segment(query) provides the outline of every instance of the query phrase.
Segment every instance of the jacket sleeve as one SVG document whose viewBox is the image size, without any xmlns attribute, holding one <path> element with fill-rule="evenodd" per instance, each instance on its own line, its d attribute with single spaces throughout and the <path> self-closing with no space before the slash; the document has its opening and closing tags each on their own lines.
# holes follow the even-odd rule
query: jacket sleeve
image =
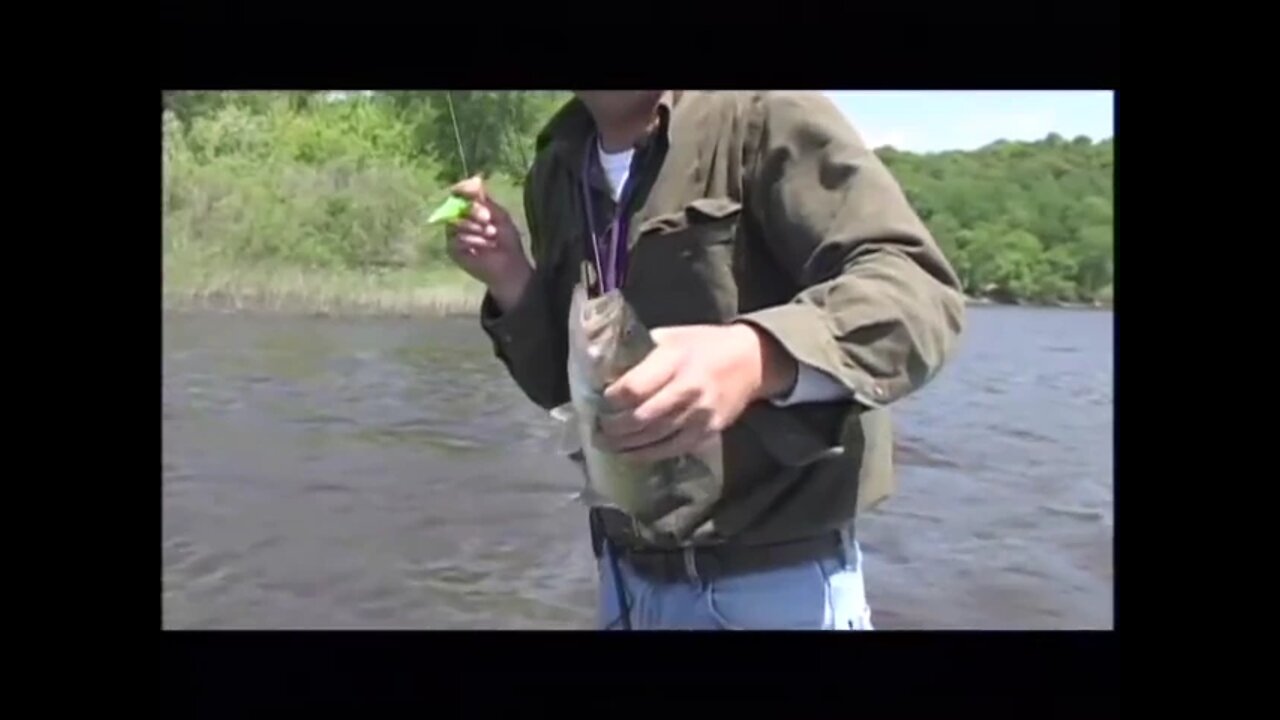
<svg viewBox="0 0 1280 720">
<path fill-rule="evenodd" d="M 744 184 L 750 218 L 775 256 L 801 291 L 789 302 L 738 317 L 771 335 L 799 362 L 831 376 L 867 407 L 881 407 L 907 396 L 931 380 L 955 350 L 963 326 L 965 303 L 957 276 L 894 178 L 831 102 L 818 93 L 761 93 L 754 108 L 754 137 L 747 149 L 749 162 Z"/>
<path fill-rule="evenodd" d="M 492 342 L 496 357 L 504 364 L 512 378 L 531 401 L 549 410 L 569 401 L 567 378 L 567 319 L 556 311 L 556 285 L 546 240 L 541 231 L 538 215 L 538 186 L 535 167 L 526 179 L 523 199 L 534 271 L 526 290 L 517 304 L 504 315 L 490 293 L 486 292 L 481 305 L 480 324 Z"/>
</svg>

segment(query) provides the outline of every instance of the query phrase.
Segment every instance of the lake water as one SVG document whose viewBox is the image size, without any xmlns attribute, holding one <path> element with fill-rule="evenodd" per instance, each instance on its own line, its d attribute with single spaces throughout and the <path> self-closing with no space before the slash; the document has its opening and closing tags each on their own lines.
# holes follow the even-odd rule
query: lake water
<svg viewBox="0 0 1280 720">
<path fill-rule="evenodd" d="M 163 625 L 168 628 L 245 628 L 566 629 L 591 627 L 596 587 L 584 509 L 570 501 L 581 475 L 555 453 L 554 425 L 508 379 L 473 319 L 349 320 L 173 313 L 163 320 Z M 1109 312 L 974 306 L 960 353 L 939 379 L 896 409 L 900 493 L 859 523 L 874 619 L 879 628 L 1067 629 L 1111 627 L 1113 612 L 1113 315 Z"/>
</svg>

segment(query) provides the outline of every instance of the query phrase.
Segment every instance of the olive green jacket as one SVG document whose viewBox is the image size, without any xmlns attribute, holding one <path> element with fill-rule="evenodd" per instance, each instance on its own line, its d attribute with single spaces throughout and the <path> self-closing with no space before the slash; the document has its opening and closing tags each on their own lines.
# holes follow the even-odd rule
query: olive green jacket
<svg viewBox="0 0 1280 720">
<path fill-rule="evenodd" d="M 774 336 L 797 360 L 833 377 L 849 391 L 849 400 L 778 407 L 766 401 L 754 403 L 723 435 L 725 481 L 719 495 L 678 508 L 651 526 L 641 527 L 615 513 L 605 513 L 606 532 L 622 544 L 669 546 L 724 542 L 765 543 L 807 536 L 847 524 L 859 510 L 882 500 L 894 490 L 893 443 L 887 407 L 928 383 L 953 353 L 962 328 L 964 301 L 957 276 L 892 176 L 829 99 L 811 92 L 668 92 L 662 97 L 659 128 L 637 148 L 631 173 L 637 183 L 629 234 L 630 260 L 624 293 L 646 326 L 746 321 Z M 567 321 L 572 287 L 579 281 L 587 226 L 579 182 L 594 125 L 584 106 L 574 99 L 542 130 L 524 196 L 535 275 L 520 303 L 504 316 L 486 295 L 480 321 L 514 380 L 532 401 L 549 410 L 567 401 Z M 589 177 L 596 203 L 614 209 L 606 182 L 597 168 Z"/>
</svg>

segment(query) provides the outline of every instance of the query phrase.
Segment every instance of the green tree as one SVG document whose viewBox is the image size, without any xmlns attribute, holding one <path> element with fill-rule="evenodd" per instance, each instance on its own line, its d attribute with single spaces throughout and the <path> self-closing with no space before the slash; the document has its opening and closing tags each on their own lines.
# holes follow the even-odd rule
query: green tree
<svg viewBox="0 0 1280 720">
<path fill-rule="evenodd" d="M 354 267 L 443 262 L 439 233 L 423 224 L 429 205 L 465 172 L 482 172 L 491 177 L 495 195 L 513 209 L 520 207 L 518 186 L 533 158 L 536 134 L 568 98 L 568 93 L 519 91 L 265 92 L 172 91 L 164 94 L 162 174 L 163 232 L 166 252 L 214 254 L 238 261 Z M 920 154 L 884 147 L 877 151 L 954 265 L 967 293 L 1008 299 L 1110 301 L 1114 292 L 1114 141 L 1052 135 L 1036 142 L 997 141 L 977 150 Z"/>
<path fill-rule="evenodd" d="M 1037 142 L 996 141 L 976 151 L 921 154 L 882 149 L 877 153 L 901 183 L 908 198 L 929 227 L 961 277 L 968 293 L 1043 301 L 1104 299 L 1111 294 L 1113 241 L 1113 143 L 1110 139 L 1096 143 L 1081 135 L 1068 142 L 1057 133 Z"/>
<path fill-rule="evenodd" d="M 1076 279 L 1081 288 L 1088 294 L 1093 294 L 1112 284 L 1114 269 L 1114 230 L 1112 225 L 1096 225 L 1083 229 L 1080 233 L 1078 242 L 1075 248 L 1075 258 L 1078 270 Z"/>
<path fill-rule="evenodd" d="M 532 161 L 536 135 L 563 100 L 563 95 L 547 92 L 501 91 L 456 91 L 429 93 L 426 99 L 430 114 L 424 141 L 440 168 L 439 177 L 444 182 L 455 182 L 469 173 L 503 174 L 513 181 L 521 182 Z"/>
</svg>

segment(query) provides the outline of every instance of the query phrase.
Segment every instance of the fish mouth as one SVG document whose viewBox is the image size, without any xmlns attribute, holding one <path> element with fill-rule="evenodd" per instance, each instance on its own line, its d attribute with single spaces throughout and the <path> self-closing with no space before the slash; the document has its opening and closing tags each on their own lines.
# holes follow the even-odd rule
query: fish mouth
<svg viewBox="0 0 1280 720">
<path fill-rule="evenodd" d="M 609 329 L 618 325 L 623 311 L 621 297 L 615 294 L 611 294 L 589 299 L 582 305 L 579 320 L 587 338 L 593 340 L 597 338 Z"/>
<path fill-rule="evenodd" d="M 583 303 L 579 316 L 579 320 L 586 356 L 595 363 L 609 362 L 617 354 L 623 326 L 626 319 L 624 305 L 620 295 L 615 292 L 595 298 L 588 299 Z"/>
</svg>

